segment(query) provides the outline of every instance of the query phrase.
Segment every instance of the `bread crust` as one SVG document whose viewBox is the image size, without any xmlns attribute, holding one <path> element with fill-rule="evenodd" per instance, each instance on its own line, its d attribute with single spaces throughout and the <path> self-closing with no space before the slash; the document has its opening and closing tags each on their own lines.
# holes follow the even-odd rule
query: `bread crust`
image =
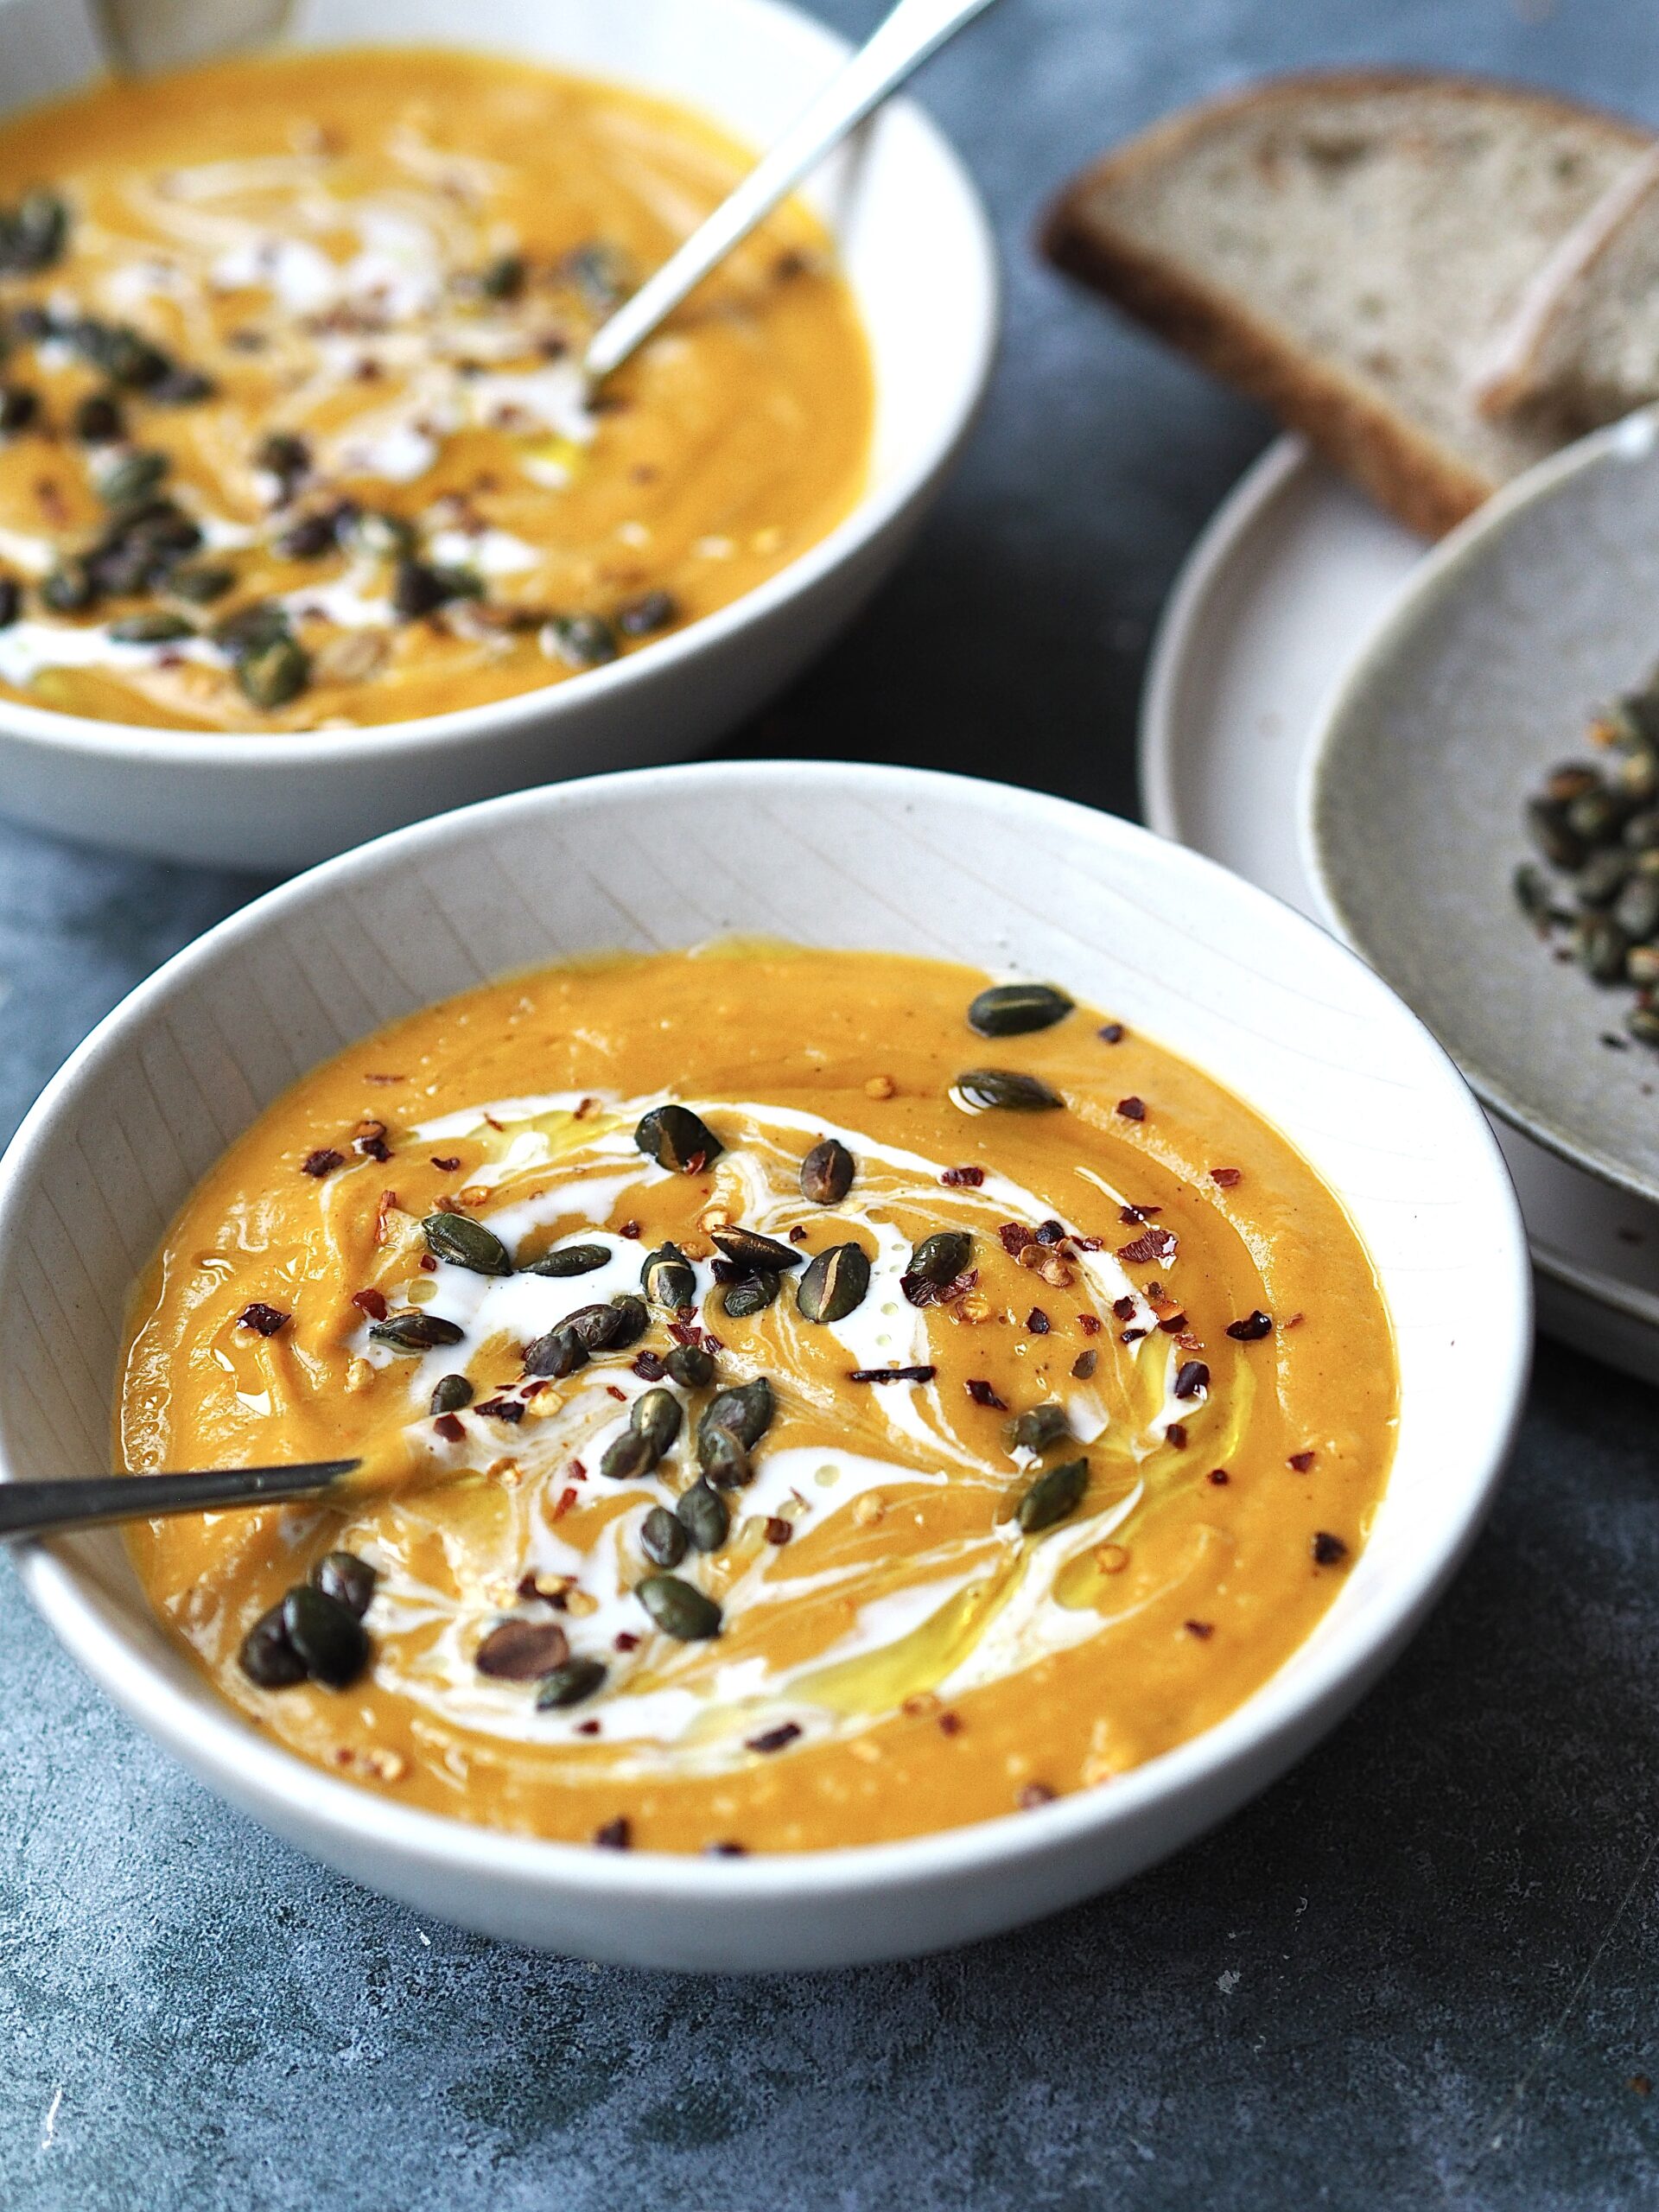
<svg viewBox="0 0 1659 2212">
<path fill-rule="evenodd" d="M 1475 104 L 1500 99 L 1548 120 L 1592 122 L 1637 151 L 1654 142 L 1640 126 L 1559 96 L 1498 81 L 1409 69 L 1299 73 L 1223 95 L 1164 119 L 1094 163 L 1065 187 L 1046 212 L 1038 233 L 1040 250 L 1056 266 L 1084 281 L 1218 377 L 1265 405 L 1407 526 L 1429 537 L 1442 536 L 1498 488 L 1487 474 L 1440 443 L 1342 370 L 1307 356 L 1268 325 L 1163 257 L 1144 251 L 1113 226 L 1091 202 L 1134 173 L 1176 159 L 1217 124 L 1251 108 L 1292 108 L 1307 98 L 1429 91 Z"/>
</svg>

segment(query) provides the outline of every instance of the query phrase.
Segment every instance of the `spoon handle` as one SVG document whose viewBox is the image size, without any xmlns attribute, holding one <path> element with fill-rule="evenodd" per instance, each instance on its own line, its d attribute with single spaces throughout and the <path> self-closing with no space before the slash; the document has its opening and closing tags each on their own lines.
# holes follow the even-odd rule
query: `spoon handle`
<svg viewBox="0 0 1659 2212">
<path fill-rule="evenodd" d="M 0 1540 L 22 1539 L 115 1522 L 275 1503 L 320 1494 L 360 1464 L 354 1458 L 334 1461 L 201 1471 L 0 1484 Z"/>
<path fill-rule="evenodd" d="M 589 382 L 597 383 L 620 365 L 714 267 L 778 205 L 837 143 L 958 29 L 992 4 L 994 0 L 900 0 L 884 22 L 733 192 L 594 335 L 583 363 Z"/>
</svg>

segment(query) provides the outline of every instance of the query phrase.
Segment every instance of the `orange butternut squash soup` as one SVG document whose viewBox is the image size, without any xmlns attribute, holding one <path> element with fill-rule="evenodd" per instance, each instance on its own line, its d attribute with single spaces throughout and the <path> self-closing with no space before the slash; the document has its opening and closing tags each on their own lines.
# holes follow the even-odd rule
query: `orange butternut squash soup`
<svg viewBox="0 0 1659 2212">
<path fill-rule="evenodd" d="M 874 411 L 870 365 L 858 314 L 821 226 L 796 202 L 775 214 L 599 392 L 588 391 L 578 365 L 591 332 L 737 181 L 752 156 L 696 117 L 659 101 L 517 62 L 451 52 L 374 48 L 235 60 L 149 81 L 106 84 L 0 128 L 0 695 L 74 714 L 200 730 L 290 731 L 380 723 L 506 698 L 599 665 L 745 594 L 833 528 L 862 491 Z"/>
<path fill-rule="evenodd" d="M 296 1753 L 400 1802 L 537 1835 L 682 1851 L 788 1850 L 891 1839 L 987 1819 L 1104 1782 L 1215 1723 L 1266 1680 L 1319 1622 L 1363 1541 L 1391 1461 L 1397 1382 L 1389 1321 L 1370 1261 L 1342 1206 L 1286 1141 L 1201 1071 L 1048 986 L 1005 985 L 926 959 L 733 945 L 561 968 L 482 988 L 404 1020 L 304 1078 L 247 1131 L 190 1199 L 138 1290 L 125 1359 L 118 1446 L 132 1471 L 360 1455 L 365 1465 L 323 1503 L 145 1524 L 131 1545 L 159 1615 L 246 1718 Z"/>
</svg>

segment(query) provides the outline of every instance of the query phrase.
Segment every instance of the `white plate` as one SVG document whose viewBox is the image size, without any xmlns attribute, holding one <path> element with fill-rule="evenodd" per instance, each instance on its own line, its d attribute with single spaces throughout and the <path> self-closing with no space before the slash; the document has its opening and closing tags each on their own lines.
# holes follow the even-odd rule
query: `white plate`
<svg viewBox="0 0 1659 2212">
<path fill-rule="evenodd" d="M 1297 798 L 1305 761 L 1327 698 L 1424 551 L 1422 543 L 1376 510 L 1292 438 L 1282 438 L 1244 475 L 1198 542 L 1177 582 L 1154 644 L 1141 720 L 1141 769 L 1147 821 L 1160 833 L 1192 847 L 1329 925 L 1299 853 Z M 1550 1333 L 1649 1381 L 1659 1381 L 1659 1208 L 1605 1185 L 1495 1118 L 1494 1127 L 1520 1194 L 1539 1280 L 1539 1324 Z"/>
</svg>

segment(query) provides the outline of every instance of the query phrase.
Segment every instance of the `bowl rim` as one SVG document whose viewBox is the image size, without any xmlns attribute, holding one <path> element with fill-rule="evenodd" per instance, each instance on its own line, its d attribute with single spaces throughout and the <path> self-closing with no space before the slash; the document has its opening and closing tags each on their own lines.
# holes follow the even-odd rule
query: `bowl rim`
<svg viewBox="0 0 1659 2212">
<path fill-rule="evenodd" d="M 853 506 L 831 530 L 751 589 L 684 626 L 605 665 L 494 701 L 395 721 L 298 733 L 188 731 L 62 713 L 18 701 L 0 702 L 0 735 L 29 748 L 124 764 L 254 772 L 289 766 L 304 771 L 334 764 L 377 745 L 401 744 L 415 755 L 486 743 L 527 726 L 543 725 L 650 680 L 671 682 L 680 667 L 803 598 L 900 518 L 967 436 L 983 403 L 999 338 L 1002 285 L 995 231 L 973 177 L 942 129 L 912 99 L 900 93 L 877 110 L 915 134 L 956 207 L 958 236 L 973 268 L 963 297 L 973 327 L 961 360 L 957 403 L 934 417 L 902 463 L 882 484 L 868 480 Z M 749 16 L 772 36 L 842 60 L 853 52 L 851 41 L 789 0 L 719 0 L 737 17 Z M 515 54 L 512 47 L 456 40 L 467 52 Z"/>
<path fill-rule="evenodd" d="M 1361 649 L 1323 705 L 1301 769 L 1296 800 L 1298 840 L 1305 868 L 1336 936 L 1385 979 L 1386 937 L 1379 944 L 1356 915 L 1324 835 L 1337 759 L 1362 721 L 1367 694 L 1408 646 L 1417 625 L 1480 570 L 1493 541 L 1587 474 L 1652 460 L 1659 445 L 1659 403 L 1651 403 L 1546 456 L 1478 507 L 1413 567 L 1392 595 Z M 1442 1047 L 1475 1093 L 1494 1114 L 1547 1150 L 1609 1185 L 1649 1203 L 1659 1202 L 1659 1179 L 1631 1169 L 1602 1145 L 1575 1135 L 1541 1106 L 1452 1043 Z"/>
<path fill-rule="evenodd" d="M 38 1147 L 109 1055 L 124 1052 L 169 995 L 285 911 L 352 896 L 390 861 L 405 864 L 464 825 L 531 815 L 621 792 L 636 805 L 662 789 L 723 785 L 874 792 L 895 806 L 970 789 L 992 795 L 1001 822 L 1039 831 L 1058 814 L 1084 821 L 1105 850 L 1156 851 L 1157 863 L 1201 896 L 1217 893 L 1249 910 L 1272 909 L 1319 938 L 1383 1015 L 1414 1028 L 1445 1078 L 1443 1107 L 1487 1161 L 1494 1258 L 1487 1300 L 1502 1349 L 1486 1370 L 1477 1478 L 1428 1546 L 1352 1621 L 1333 1607 L 1281 1668 L 1212 1727 L 1124 1774 L 1038 1808 L 894 1840 L 715 1860 L 681 1852 L 612 1852 L 523 1835 L 406 1806 L 329 1775 L 258 1734 L 203 1678 L 188 1692 L 165 1678 L 81 1597 L 73 1565 L 47 1543 L 19 1546 L 16 1566 L 32 1600 L 79 1665 L 151 1734 L 245 1805 L 276 1806 L 341 1853 L 382 1849 L 397 1863 L 531 1885 L 592 1899 L 747 1903 L 854 1896 L 889 1885 L 932 1885 L 1082 1841 L 1272 1759 L 1386 1663 L 1450 1579 L 1487 1513 L 1519 1421 L 1532 1344 L 1531 1274 L 1519 1206 L 1488 1123 L 1454 1065 L 1415 1015 L 1355 954 L 1289 907 L 1205 858 L 1126 821 L 1047 794 L 932 771 L 886 766 L 766 760 L 703 763 L 620 772 L 493 798 L 390 833 L 267 891 L 173 956 L 106 1015 L 49 1082 L 0 1159 L 0 1287 L 3 1284 Z"/>
</svg>

